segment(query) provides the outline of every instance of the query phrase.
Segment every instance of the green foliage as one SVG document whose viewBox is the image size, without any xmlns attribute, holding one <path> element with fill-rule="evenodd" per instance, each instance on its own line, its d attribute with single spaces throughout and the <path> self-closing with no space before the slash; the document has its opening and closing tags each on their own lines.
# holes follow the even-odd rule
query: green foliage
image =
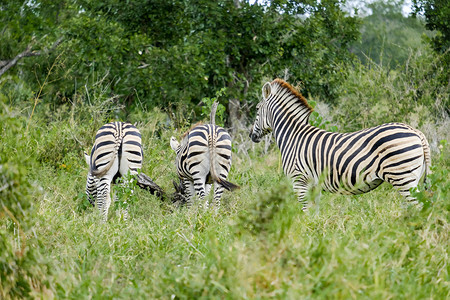
<svg viewBox="0 0 450 300">
<path fill-rule="evenodd" d="M 450 46 L 450 22 L 448 18 L 450 14 L 450 4 L 448 1 L 432 0 L 413 0 L 415 12 L 413 13 L 418 14 L 424 14 L 426 19 L 426 25 L 429 30 L 437 30 L 438 34 L 432 40 L 433 47 L 437 52 L 442 53 L 447 51 Z"/>
<path fill-rule="evenodd" d="M 318 113 L 319 112 L 313 111 L 310 116 L 309 120 L 309 124 L 316 127 L 332 132 L 337 132 L 338 130 L 337 126 L 335 125 L 330 125 L 330 121 L 326 120 L 323 119 L 325 118 Z M 317 103 L 313 100 L 309 100 L 308 102 L 314 109 Z"/>
<path fill-rule="evenodd" d="M 288 68 L 294 78 L 301 81 L 304 85 L 303 93 L 317 96 L 330 103 L 334 103 L 339 90 L 341 82 L 345 79 L 347 74 L 340 64 L 346 65 L 351 63 L 353 57 L 348 51 L 348 47 L 359 38 L 359 30 L 360 20 L 355 17 L 348 16 L 341 10 L 340 4 L 346 1 L 332 0 L 313 2 L 300 3 L 312 16 L 301 21 L 301 18 L 290 19 L 283 29 L 283 37 L 290 36 L 282 46 L 283 58 L 287 59 L 285 67 Z"/>
<path fill-rule="evenodd" d="M 81 213 L 88 209 L 89 207 L 93 207 L 92 206 L 88 198 L 87 197 L 85 192 L 80 192 L 75 196 L 73 197 L 73 201 L 74 203 L 78 203 L 76 207 L 76 211 L 79 213 Z"/>
<path fill-rule="evenodd" d="M 1 107 L 0 116 L 0 132 L 2 142 L 0 146 L 1 162 L 1 190 L 2 194 L 1 203 L 3 216 L 7 215 L 12 217 L 20 223 L 25 223 L 21 226 L 26 226 L 27 212 L 32 209 L 31 193 L 33 189 L 26 178 L 27 172 L 27 167 L 33 166 L 35 157 L 31 155 L 21 155 L 26 152 L 26 142 L 20 140 L 26 140 L 26 136 L 24 135 L 25 123 L 23 118 L 14 118 L 6 114 L 8 108 L 4 103 L 0 103 Z"/>
<path fill-rule="evenodd" d="M 372 63 L 367 66 L 360 63 L 355 63 L 355 68 L 350 71 L 347 80 L 342 83 L 342 88 L 338 103 L 334 109 L 334 121 L 342 125 L 345 131 L 352 131 L 389 122 L 405 122 L 419 127 L 427 123 L 432 123 L 440 119 L 445 119 L 450 103 L 450 86 L 442 85 L 439 78 L 446 71 L 439 67 L 440 59 L 431 55 L 429 51 L 412 52 L 406 65 L 397 70 L 390 70 L 383 66 Z"/>
<path fill-rule="evenodd" d="M 28 141 L 28 137 L 24 134 L 26 122 L 22 117 L 12 117 L 8 107 L 0 98 L 0 158 L 0 283 L 0 299 L 15 299 L 36 297 L 44 291 L 49 285 L 47 276 L 51 275 L 46 259 L 41 256 L 40 241 L 36 236 L 34 227 L 36 210 L 35 199 L 42 196 L 38 183 L 32 183 L 28 177 L 29 170 L 36 168 L 35 159 Z"/>
<path fill-rule="evenodd" d="M 356 54 L 361 61 L 365 64 L 375 63 L 386 67 L 392 69 L 405 64 L 409 58 L 412 50 L 416 51 L 424 48 L 422 41 L 422 37 L 427 33 L 421 20 L 413 17 L 407 17 L 403 16 L 402 12 L 404 1 L 384 1 L 383 0 L 373 2 L 367 5 L 367 8 L 371 10 L 371 14 L 362 18 L 361 35 L 361 39 L 356 42 L 352 45 L 351 51 Z"/>
<path fill-rule="evenodd" d="M 239 215 L 238 231 L 247 231 L 252 234 L 262 236 L 264 239 L 268 233 L 279 233 L 278 238 L 279 241 L 289 229 L 292 223 L 292 212 L 288 209 L 291 204 L 297 204 L 292 199 L 292 195 L 289 184 L 282 182 L 281 183 L 272 188 L 270 192 L 259 195 L 250 207 L 249 207 Z M 273 223 L 277 219 L 285 223 L 279 228 L 275 227 Z M 288 203 L 290 199 L 292 203 Z"/>
<path fill-rule="evenodd" d="M 29 298 L 241 298 L 244 294 L 251 298 L 356 297 L 362 295 L 368 298 L 445 297 L 447 272 L 444 256 L 448 249 L 448 214 L 446 199 L 438 197 L 426 211 L 403 207 L 403 200 L 396 191 L 386 186 L 357 197 L 323 194 L 318 208 L 302 213 L 292 188 L 279 166 L 279 153 L 273 150 L 262 156 L 264 145 L 257 145 L 247 154 L 233 152 L 233 164 L 229 179 L 242 187 L 237 191 L 224 193 L 220 212 L 178 209 L 139 189 L 116 187 L 128 196 L 129 218 L 126 224 L 114 217 L 103 225 L 94 209 L 84 209 L 80 199 L 85 199 L 84 190 L 87 169 L 79 148 L 71 148 L 62 157 L 62 163 L 57 165 L 51 160 L 38 161 L 39 148 L 33 146 L 45 139 L 52 140 L 60 133 L 52 128 L 60 127 L 62 136 L 76 136 L 83 147 L 90 147 L 98 126 L 87 118 L 93 108 L 81 98 L 71 109 L 38 110 L 27 136 L 21 135 L 29 119 L 3 105 L 1 129 L 2 135 L 1 153 L 18 162 L 23 159 L 24 176 L 11 175 L 22 184 L 14 187 L 14 191 L 23 195 L 19 200 L 34 204 L 27 210 L 27 224 L 33 224 L 32 230 L 25 231 L 27 260 L 11 259 L 19 248 L 15 243 L 19 240 L 12 221 L 4 214 L 0 219 L 1 240 L 8 244 L 0 250 L 6 267 L 16 271 L 2 286 L 9 289 L 4 297 Z M 175 177 L 174 154 L 168 146 L 173 124 L 166 125 L 167 116 L 158 109 L 135 112 L 129 116 L 140 129 L 144 146 L 144 172 L 167 191 L 172 191 L 171 182 Z M 436 164 L 435 174 L 441 172 L 446 162 Z M 29 278 L 34 278 L 28 289 L 21 288 Z M 446 188 L 436 181 L 435 185 L 442 191 Z M 40 241 L 31 242 L 34 232 Z M 61 143 L 71 145 L 68 139 L 62 138 Z M 16 115 L 10 119 L 6 113 Z"/>
<path fill-rule="evenodd" d="M 116 198 L 114 202 L 114 207 L 117 209 L 128 209 L 129 205 L 133 205 L 137 200 L 137 198 L 134 191 L 138 189 L 136 175 L 131 175 L 129 171 L 126 175 L 118 178 L 116 184 L 113 185 L 112 189 L 114 194 Z"/>
<path fill-rule="evenodd" d="M 19 53 L 17 49 L 25 49 L 32 39 L 37 39 L 34 49 L 41 50 L 49 48 L 60 37 L 64 41 L 52 52 L 31 58 L 22 58 L 23 65 L 17 65 L 8 72 L 30 85 L 32 90 L 38 90 L 50 67 L 49 63 L 59 56 L 59 61 L 40 100 L 51 105 L 66 103 L 85 91 L 85 86 L 99 74 L 108 85 L 104 92 L 110 97 L 115 97 L 130 110 L 135 105 L 139 105 L 138 100 L 147 107 L 159 106 L 175 110 L 181 107 L 197 112 L 197 105 L 205 96 L 214 94 L 218 88 L 226 86 L 228 98 L 249 101 L 247 96 L 259 89 L 258 84 L 264 76 L 279 76 L 287 72 L 303 82 L 307 91 L 332 101 L 338 88 L 338 83 L 346 76 L 337 63 L 349 63 L 351 59 L 346 47 L 358 37 L 357 18 L 347 16 L 342 10 L 338 0 L 316 1 L 300 4 L 296 1 L 271 3 L 266 5 L 244 1 L 223 0 L 219 1 L 168 1 L 152 0 L 127 2 L 127 9 L 123 10 L 123 2 L 115 0 L 101 1 L 87 0 L 65 1 L 56 4 L 41 0 L 24 5 L 19 1 L 11 0 L 1 6 L 0 19 L 5 25 L 5 46 L 0 51 L 0 60 L 10 59 Z M 301 18 L 297 15 L 308 13 Z"/>
<path fill-rule="evenodd" d="M 358 19 L 346 15 L 340 8 L 341 1 L 271 1 L 264 4 L 232 1 L 128 1 L 126 10 L 121 1 L 38 1 L 26 2 L 9 0 L 0 4 L 2 42 L 0 60 L 11 59 L 31 42 L 36 50 L 47 47 L 63 35 L 64 41 L 54 52 L 24 59 L 0 79 L 0 298 L 126 299 L 133 298 L 225 298 L 229 299 L 250 298 L 368 298 L 372 299 L 423 298 L 448 298 L 448 268 L 445 260 L 448 252 L 448 150 L 442 149 L 441 159 L 433 159 L 433 174 L 429 175 L 430 188 L 416 193 L 426 209 L 404 208 L 404 200 L 394 189 L 384 185 L 372 192 L 359 196 L 322 195 L 318 208 L 302 213 L 289 183 L 282 173 L 279 151 L 264 144 L 251 144 L 244 132 L 240 143 L 233 140 L 233 164 L 229 179 L 242 187 L 237 191 L 224 194 L 219 212 L 178 209 L 127 183 L 115 187 L 121 206 L 129 206 L 129 221 L 126 225 L 115 217 L 103 225 L 87 200 L 84 192 L 87 167 L 81 153 L 91 148 L 98 127 L 112 120 L 135 122 L 143 135 L 144 171 L 169 194 L 176 178 L 175 155 L 168 145 L 175 128 L 188 128 L 194 119 L 209 115 L 209 106 L 216 97 L 225 107 L 229 98 L 250 102 L 260 96 L 261 80 L 283 75 L 299 80 L 307 94 L 334 103 L 331 114 L 341 129 L 354 130 L 389 121 L 411 121 L 436 127 L 446 118 L 450 100 L 448 88 L 440 79 L 445 72 L 441 57 L 425 49 L 412 52 L 406 63 L 393 69 L 377 63 L 360 64 L 346 51 L 358 35 Z M 312 114 L 312 125 L 333 131 L 323 116 Z M 315 201 L 317 190 L 308 195 Z M 226 119 L 223 110 L 217 114 Z M 205 98 L 205 106 L 197 106 Z"/>
<path fill-rule="evenodd" d="M 426 25 L 427 29 L 436 31 L 436 35 L 430 40 L 430 44 L 436 53 L 441 56 L 442 67 L 446 72 L 440 76 L 440 78 L 443 84 L 448 84 L 450 77 L 450 50 L 449 52 L 450 44 L 450 1 L 434 0 L 413 0 L 414 15 L 421 14 L 425 16 Z"/>
</svg>

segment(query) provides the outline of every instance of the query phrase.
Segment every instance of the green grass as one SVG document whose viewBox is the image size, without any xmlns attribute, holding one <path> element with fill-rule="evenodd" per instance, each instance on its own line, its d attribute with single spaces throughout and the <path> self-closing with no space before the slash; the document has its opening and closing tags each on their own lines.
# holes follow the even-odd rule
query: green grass
<svg viewBox="0 0 450 300">
<path fill-rule="evenodd" d="M 319 202 L 306 213 L 302 213 L 289 184 L 283 176 L 273 171 L 278 169 L 277 152 L 271 152 L 268 156 L 250 162 L 243 159 L 233 167 L 230 180 L 243 186 L 238 192 L 225 194 L 222 209 L 219 213 L 182 209 L 176 209 L 143 191 L 137 191 L 138 196 L 130 210 L 130 220 L 127 225 L 113 215 L 105 225 L 101 222 L 96 210 L 90 208 L 78 214 L 73 196 L 83 189 L 85 170 L 81 167 L 74 171 L 42 169 L 44 176 L 53 179 L 44 183 L 44 195 L 38 199 L 39 219 L 34 231 L 42 240 L 42 253 L 53 262 L 54 272 L 50 290 L 60 298 L 178 298 L 183 299 L 202 298 L 297 298 L 302 297 L 359 298 L 430 298 L 443 299 L 449 296 L 448 259 L 449 230 L 448 209 L 442 201 L 423 213 L 415 208 L 403 208 L 403 199 L 387 186 L 383 186 L 374 192 L 356 197 L 323 194 Z M 169 177 L 161 174 L 167 170 L 165 161 L 152 172 L 160 175 L 155 180 L 166 187 L 170 187 Z"/>
<path fill-rule="evenodd" d="M 74 299 L 200 299 L 255 299 L 265 298 L 288 299 L 319 298 L 356 299 L 445 299 L 450 297 L 448 256 L 449 234 L 448 171 L 448 156 L 442 160 L 437 169 L 441 175 L 440 190 L 434 194 L 432 206 L 423 210 L 403 206 L 403 198 L 388 185 L 383 185 L 374 191 L 360 196 L 348 196 L 325 194 L 306 213 L 302 212 L 289 182 L 281 172 L 278 149 L 271 149 L 263 155 L 263 145 L 256 145 L 249 155 L 235 154 L 229 180 L 240 185 L 240 190 L 224 193 L 220 212 L 178 209 L 140 189 L 136 191 L 130 210 L 129 223 L 124 223 L 112 212 L 107 223 L 102 222 L 96 209 L 84 205 L 84 189 L 87 170 L 79 144 L 69 137 L 74 136 L 88 148 L 93 141 L 87 132 L 95 132 L 95 125 L 69 126 L 63 121 L 56 121 L 46 129 L 32 124 L 29 135 L 24 138 L 7 128 L 3 129 L 3 153 L 28 153 L 27 178 L 34 192 L 31 196 L 34 207 L 28 218 L 31 228 L 26 231 L 26 250 L 38 253 L 25 264 L 18 259 L 18 265 L 34 270 L 27 277 L 31 282 L 31 297 Z M 155 121 L 140 124 L 144 144 L 145 164 L 143 171 L 167 191 L 172 191 L 172 179 L 176 179 L 173 153 L 168 145 L 173 131 L 158 123 L 162 116 Z M 7 218 L 0 216 L 0 232 L 13 241 L 18 239 Z M 18 131 L 25 126 L 26 121 L 19 124 Z M 8 288 L 6 280 L 0 293 Z"/>
</svg>

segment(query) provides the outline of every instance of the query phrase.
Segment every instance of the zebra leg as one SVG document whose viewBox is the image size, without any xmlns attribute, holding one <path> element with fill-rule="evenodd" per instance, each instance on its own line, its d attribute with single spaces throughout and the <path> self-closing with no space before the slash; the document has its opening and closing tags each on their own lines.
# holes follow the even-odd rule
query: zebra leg
<svg viewBox="0 0 450 300">
<path fill-rule="evenodd" d="M 128 216 L 128 206 L 126 200 L 124 202 L 125 208 L 123 208 L 120 204 L 119 206 L 118 213 L 119 217 L 123 217 L 123 219 L 127 224 Z M 118 202 L 119 200 L 116 194 L 113 195 L 114 202 Z M 117 217 L 117 214 L 116 215 Z"/>
<path fill-rule="evenodd" d="M 416 205 L 419 203 L 416 199 L 416 198 L 411 195 L 410 189 L 417 186 L 417 184 L 413 185 L 408 184 L 408 185 L 403 186 L 394 184 L 395 183 L 391 183 L 398 191 L 400 195 L 401 195 L 405 198 L 406 202 L 406 206 L 407 205 L 411 204 Z"/>
<path fill-rule="evenodd" d="M 208 208 L 209 204 L 209 197 L 208 197 L 212 188 L 212 184 L 205 184 L 205 197 L 206 199 L 205 208 Z"/>
<path fill-rule="evenodd" d="M 205 196 L 208 196 L 212 187 L 212 184 L 205 184 Z"/>
<path fill-rule="evenodd" d="M 86 194 L 89 201 L 91 205 L 95 207 L 95 203 L 97 198 L 97 192 L 98 180 L 93 176 L 89 173 L 88 173 L 86 185 Z"/>
<path fill-rule="evenodd" d="M 302 206 L 302 211 L 306 211 L 307 209 L 307 203 L 306 194 L 308 190 L 309 185 L 308 184 L 308 180 L 306 176 L 299 176 L 293 178 L 293 188 L 294 190 L 297 194 L 298 200 Z"/>
<path fill-rule="evenodd" d="M 205 178 L 195 178 L 194 181 L 194 185 L 195 191 L 200 200 L 200 206 L 201 206 L 206 194 L 205 191 Z M 207 209 L 209 205 L 208 200 L 206 200 L 205 203 L 205 209 Z"/>
<path fill-rule="evenodd" d="M 412 196 L 409 189 L 403 189 L 399 190 L 399 192 L 406 200 L 408 204 L 418 204 L 418 202 L 415 197 Z"/>
<path fill-rule="evenodd" d="M 111 203 L 111 198 L 110 189 L 111 187 L 109 183 L 106 193 L 105 202 L 105 203 L 102 214 L 103 215 L 103 219 L 106 223 L 108 216 L 108 214 Z"/>
<path fill-rule="evenodd" d="M 418 186 L 420 177 L 415 175 L 416 174 L 406 174 L 408 175 L 402 178 L 398 178 L 384 176 L 384 180 L 390 183 L 406 200 L 407 204 L 418 204 L 418 202 L 415 197 L 411 196 L 410 189 Z"/>
<path fill-rule="evenodd" d="M 221 184 L 216 182 L 214 185 L 214 203 L 215 209 L 217 212 L 220 208 L 220 200 L 222 196 L 224 190 L 224 186 Z"/>
<path fill-rule="evenodd" d="M 187 202 L 187 207 L 190 209 L 192 207 L 193 203 L 193 199 L 195 195 L 194 185 L 193 184 L 189 179 L 183 179 L 183 183 L 185 194 L 185 195 Z"/>
<path fill-rule="evenodd" d="M 111 181 L 108 177 L 104 177 L 99 180 L 99 183 L 97 195 L 97 206 L 102 216 L 104 221 L 106 222 L 109 209 L 111 202 L 111 197 L 110 193 Z"/>
</svg>

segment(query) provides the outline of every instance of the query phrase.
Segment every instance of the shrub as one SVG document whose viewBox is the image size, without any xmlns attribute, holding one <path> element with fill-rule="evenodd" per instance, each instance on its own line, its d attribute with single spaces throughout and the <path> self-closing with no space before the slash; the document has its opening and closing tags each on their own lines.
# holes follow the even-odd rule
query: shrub
<svg viewBox="0 0 450 300">
<path fill-rule="evenodd" d="M 0 283 L 0 298 L 20 298 L 37 297 L 46 291 L 49 284 L 46 279 L 49 272 L 49 266 L 42 257 L 38 249 L 39 239 L 32 232 L 36 213 L 33 204 L 34 199 L 39 193 L 38 188 L 29 181 L 27 177 L 28 169 L 35 167 L 33 158 L 30 158 L 27 139 L 24 133 L 26 120 L 19 118 L 12 118 L 8 116 L 8 107 L 0 101 L 0 137 L 1 141 L 0 148 Z"/>
<path fill-rule="evenodd" d="M 343 129 L 347 131 L 353 131 L 387 122 L 406 122 L 418 127 L 428 122 L 434 123 L 438 120 L 449 117 L 447 109 L 450 104 L 450 86 L 443 86 L 438 79 L 439 72 L 444 72 L 443 68 L 438 68 L 439 58 L 433 57 L 428 50 L 424 53 L 418 52 L 412 53 L 405 65 L 396 70 L 390 70 L 373 62 L 366 65 L 357 62 L 354 68 L 349 71 L 348 79 L 342 84 L 342 88 L 334 116 L 335 121 L 342 125 Z"/>
</svg>

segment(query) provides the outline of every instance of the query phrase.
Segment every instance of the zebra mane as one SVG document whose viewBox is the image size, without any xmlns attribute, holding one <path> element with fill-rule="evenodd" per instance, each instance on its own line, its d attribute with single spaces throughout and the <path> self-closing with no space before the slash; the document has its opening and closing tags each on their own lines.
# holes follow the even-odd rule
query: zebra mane
<svg viewBox="0 0 450 300">
<path fill-rule="evenodd" d="M 305 97 L 291 85 L 287 82 L 282 79 L 278 78 L 274 80 L 273 80 L 271 84 L 273 84 L 275 83 L 282 87 L 287 89 L 290 90 L 291 93 L 296 96 L 299 101 L 300 101 L 302 105 L 309 109 L 310 112 L 313 112 L 313 107 L 310 105 L 308 103 Z"/>
</svg>

